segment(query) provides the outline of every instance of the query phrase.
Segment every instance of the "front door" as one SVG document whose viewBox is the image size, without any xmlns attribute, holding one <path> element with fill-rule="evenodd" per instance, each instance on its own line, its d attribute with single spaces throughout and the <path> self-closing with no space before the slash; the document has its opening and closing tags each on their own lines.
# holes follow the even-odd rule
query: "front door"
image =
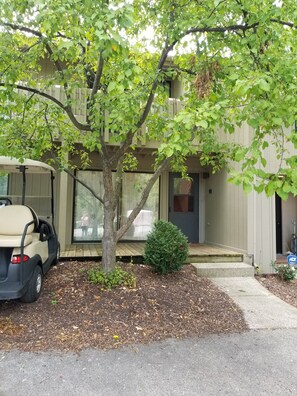
<svg viewBox="0 0 297 396">
<path fill-rule="evenodd" d="M 176 225 L 188 238 L 188 241 L 192 243 L 198 243 L 199 239 L 199 174 L 189 174 L 190 180 L 182 179 L 181 175 L 176 173 L 171 173 L 169 180 L 169 221 Z"/>
</svg>

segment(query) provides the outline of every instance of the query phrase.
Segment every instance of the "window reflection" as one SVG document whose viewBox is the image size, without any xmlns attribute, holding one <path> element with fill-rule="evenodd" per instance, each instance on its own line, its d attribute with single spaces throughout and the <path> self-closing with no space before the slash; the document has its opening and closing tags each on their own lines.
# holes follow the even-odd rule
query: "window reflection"
<svg viewBox="0 0 297 396">
<path fill-rule="evenodd" d="M 136 218 L 123 239 L 136 240 L 145 240 L 148 234 L 152 229 L 154 221 L 158 219 L 159 197 L 159 183 L 156 181 L 152 189 L 145 205 Z M 133 208 L 136 206 L 140 199 L 143 189 L 150 178 L 152 174 L 138 173 L 125 173 L 123 176 L 122 201 L 121 210 L 121 215 L 123 220 L 129 216 Z"/>
<path fill-rule="evenodd" d="M 73 241 L 77 242 L 80 241 L 97 241 L 102 239 L 103 233 L 103 205 L 83 186 L 80 183 L 76 182 L 75 194 L 74 215 L 73 237 Z M 103 177 L 102 172 L 96 171 L 77 171 L 77 177 L 92 188 L 96 194 L 103 197 Z"/>
<path fill-rule="evenodd" d="M 173 184 L 174 194 L 173 198 L 173 202 L 174 212 L 193 212 L 194 210 L 194 198 L 192 194 L 193 184 L 194 183 L 190 180 L 186 180 L 179 177 L 174 177 Z"/>
<path fill-rule="evenodd" d="M 74 217 L 73 232 L 73 242 L 88 241 L 100 241 L 103 236 L 103 205 L 83 186 L 76 181 L 75 188 Z M 115 219 L 114 226 L 116 230 L 125 221 L 139 201 L 144 187 L 152 174 L 144 173 L 127 173 L 123 174 L 122 185 L 122 192 L 119 204 L 118 216 Z M 122 238 L 126 240 L 145 240 L 148 234 L 152 229 L 154 221 L 158 219 L 159 211 L 159 183 L 155 182 L 145 205 L 136 218 L 128 231 Z M 101 171 L 77 171 L 77 177 L 92 188 L 97 195 L 103 197 L 104 188 L 103 187 L 103 175 Z"/>
</svg>

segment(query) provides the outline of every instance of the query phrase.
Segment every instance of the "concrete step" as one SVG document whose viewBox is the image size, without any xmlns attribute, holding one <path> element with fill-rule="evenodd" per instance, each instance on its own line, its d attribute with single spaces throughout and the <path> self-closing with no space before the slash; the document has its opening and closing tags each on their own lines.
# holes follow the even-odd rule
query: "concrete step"
<svg viewBox="0 0 297 396">
<path fill-rule="evenodd" d="M 188 260 L 187 258 L 187 263 L 221 263 L 225 262 L 229 263 L 234 262 L 238 263 L 239 262 L 243 262 L 243 255 L 238 253 L 239 254 L 234 253 L 236 254 L 213 255 L 215 254 L 209 255 L 189 255 Z"/>
<path fill-rule="evenodd" d="M 254 267 L 248 264 L 240 262 L 234 263 L 236 262 L 229 262 L 211 263 L 208 262 L 204 263 L 190 263 L 195 267 L 198 277 L 207 277 L 211 278 L 222 277 L 220 278 L 229 277 L 253 277 L 255 272 Z"/>
</svg>

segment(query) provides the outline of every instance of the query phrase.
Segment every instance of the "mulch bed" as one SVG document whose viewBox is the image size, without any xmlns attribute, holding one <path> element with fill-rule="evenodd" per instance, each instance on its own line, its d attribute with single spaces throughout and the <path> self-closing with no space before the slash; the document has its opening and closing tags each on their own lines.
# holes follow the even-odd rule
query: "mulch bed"
<svg viewBox="0 0 297 396">
<path fill-rule="evenodd" d="M 286 302 L 293 306 L 297 308 L 297 278 L 289 282 L 283 281 L 278 275 L 274 274 L 275 275 L 257 276 L 257 280 L 272 293 Z"/>
<path fill-rule="evenodd" d="M 137 279 L 136 289 L 122 287 L 110 290 L 105 290 L 87 281 L 87 270 L 99 264 L 94 262 L 67 261 L 53 267 L 45 278 L 42 295 L 36 303 L 24 304 L 17 301 L 0 301 L 0 349 L 5 350 L 17 349 L 27 351 L 61 350 L 66 351 L 77 351 L 87 348 L 111 349 L 138 343 L 145 343 L 172 338 L 186 338 L 196 336 L 204 336 L 211 333 L 222 333 L 241 332 L 247 330 L 247 326 L 240 310 L 231 299 L 207 279 L 197 277 L 192 266 L 186 264 L 180 272 L 164 276 L 155 275 L 149 266 L 141 265 L 121 264 L 125 268 L 134 273 Z"/>
</svg>

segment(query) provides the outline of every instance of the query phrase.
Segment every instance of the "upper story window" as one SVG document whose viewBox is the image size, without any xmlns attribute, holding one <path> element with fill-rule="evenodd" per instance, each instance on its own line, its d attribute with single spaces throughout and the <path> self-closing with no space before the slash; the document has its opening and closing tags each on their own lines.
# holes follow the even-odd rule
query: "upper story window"
<svg viewBox="0 0 297 396">
<path fill-rule="evenodd" d="M 172 98 L 174 97 L 173 94 L 173 81 L 169 80 L 163 82 L 163 85 L 167 93 L 168 97 L 168 98 Z"/>
</svg>

